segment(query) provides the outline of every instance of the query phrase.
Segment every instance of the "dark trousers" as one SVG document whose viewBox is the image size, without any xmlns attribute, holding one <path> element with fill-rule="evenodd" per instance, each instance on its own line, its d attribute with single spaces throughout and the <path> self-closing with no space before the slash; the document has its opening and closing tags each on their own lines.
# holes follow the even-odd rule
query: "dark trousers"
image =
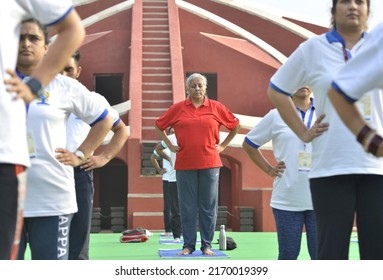
<svg viewBox="0 0 383 280">
<path fill-rule="evenodd" d="M 208 168 L 210 169 L 190 170 L 177 170 L 176 174 L 178 191 L 184 243 L 183 249 L 188 248 L 190 252 L 194 252 L 196 248 L 197 236 L 197 216 L 199 220 L 199 224 L 201 240 L 201 250 L 203 251 L 208 248 L 210 249 L 214 237 L 218 206 L 219 172 L 221 168 Z"/>
<path fill-rule="evenodd" d="M 11 256 L 12 245 L 14 240 L 15 234 L 16 224 L 17 218 L 18 196 L 18 181 L 17 176 L 15 170 L 15 165 L 9 164 L 0 164 L 0 260 L 9 260 Z"/>
<path fill-rule="evenodd" d="M 353 174 L 310 179 L 310 185 L 317 224 L 318 240 L 318 259 L 331 260 L 347 260 L 349 256 L 349 251 L 350 239 L 355 218 L 358 231 L 359 253 L 362 260 L 383 260 L 383 175 Z"/>
<path fill-rule="evenodd" d="M 316 260 L 316 238 L 317 240 L 316 228 L 315 215 L 313 210 L 297 211 L 289 211 L 272 208 L 277 230 L 279 254 L 278 255 L 278 260 L 296 260 L 298 257 L 300 252 L 302 235 L 303 228 L 306 228 L 306 235 L 308 251 L 312 260 Z"/>
<path fill-rule="evenodd" d="M 70 224 L 73 214 L 67 214 L 67 215 L 40 217 L 25 218 L 22 232 L 20 242 L 18 259 L 23 261 L 27 244 L 28 242 L 31 252 L 31 256 L 32 260 L 67 260 L 69 253 L 69 240 Z"/>
<path fill-rule="evenodd" d="M 172 232 L 171 221 L 171 195 L 169 190 L 168 181 L 164 180 L 163 180 L 163 201 L 164 205 L 163 212 L 164 222 L 165 232 Z"/>
<path fill-rule="evenodd" d="M 174 239 L 175 238 L 180 238 L 182 233 L 182 230 L 180 212 L 178 198 L 177 183 L 175 182 L 168 182 L 169 193 L 170 195 L 171 215 L 171 227 Z"/>
<path fill-rule="evenodd" d="M 93 172 L 82 170 L 79 168 L 74 168 L 74 172 L 77 204 L 78 208 L 78 212 L 74 214 L 71 223 L 71 227 L 69 239 L 70 243 L 69 248 L 69 260 L 89 260 L 89 239 L 92 216 L 93 200 L 94 191 L 93 180 Z"/>
</svg>

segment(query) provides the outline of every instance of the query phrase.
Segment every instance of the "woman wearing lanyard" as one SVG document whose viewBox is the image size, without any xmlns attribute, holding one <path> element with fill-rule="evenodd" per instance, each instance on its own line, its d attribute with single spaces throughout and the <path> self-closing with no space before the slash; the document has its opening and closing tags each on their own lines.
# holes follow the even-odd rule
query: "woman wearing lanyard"
<svg viewBox="0 0 383 280">
<path fill-rule="evenodd" d="M 352 134 L 343 123 L 332 106 L 327 94 L 334 76 L 346 63 L 362 49 L 366 38 L 367 22 L 370 11 L 370 1 L 366 0 L 333 0 L 332 15 L 333 29 L 328 33 L 314 37 L 301 44 L 271 79 L 268 95 L 286 123 L 303 141 L 308 142 L 314 138 L 312 145 L 312 166 L 309 174 L 312 199 L 317 223 L 318 241 L 318 259 L 348 259 L 350 240 L 355 218 L 357 223 L 360 255 L 360 259 L 383 259 L 383 229 L 382 225 L 383 209 L 380 204 L 383 199 L 383 180 L 377 178 L 383 176 L 369 176 L 368 174 L 383 175 L 383 161 L 366 153 Z M 320 133 L 327 129 L 326 124 L 319 124 L 315 130 L 308 130 L 296 113 L 289 96 L 295 89 L 303 85 L 309 85 L 313 90 L 315 98 L 317 115 L 325 114 L 325 121 L 329 123 L 328 130 L 319 137 L 315 138 Z M 381 108 L 383 104 L 378 95 L 366 95 L 361 108 L 370 109 L 372 103 Z M 374 121 L 368 109 L 360 112 L 367 120 Z"/>
<path fill-rule="evenodd" d="M 247 135 L 243 143 L 243 148 L 255 164 L 270 176 L 275 177 L 273 185 L 273 190 L 270 204 L 272 208 L 276 225 L 278 240 L 279 253 L 278 260 L 295 260 L 299 257 L 303 227 L 306 228 L 308 249 L 311 259 L 316 259 L 316 232 L 315 217 L 312 204 L 308 178 L 307 178 L 311 163 L 311 144 L 303 142 L 294 133 L 284 122 L 276 109 L 272 109 Z M 310 96 L 312 92 L 309 87 L 302 87 L 296 92 L 292 98 L 297 113 L 309 130 L 316 121 L 315 110 L 313 100 Z M 274 155 L 278 164 L 274 167 L 266 160 L 258 148 L 271 140 L 272 142 Z"/>
</svg>

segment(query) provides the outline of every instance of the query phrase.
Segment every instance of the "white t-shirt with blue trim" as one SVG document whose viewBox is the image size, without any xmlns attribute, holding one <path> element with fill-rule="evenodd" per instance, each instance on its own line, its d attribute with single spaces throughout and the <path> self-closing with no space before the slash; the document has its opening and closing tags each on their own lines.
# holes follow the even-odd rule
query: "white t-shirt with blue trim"
<svg viewBox="0 0 383 280">
<path fill-rule="evenodd" d="M 77 212 L 77 208 L 74 179 L 73 167 L 62 164 L 55 157 L 55 148 L 67 148 L 67 121 L 70 114 L 72 113 L 78 116 L 89 125 L 94 124 L 108 116 L 108 112 L 105 106 L 101 104 L 98 100 L 92 97 L 92 93 L 84 86 L 76 80 L 59 74 L 50 83 L 45 90 L 45 94 L 43 98 L 32 101 L 28 107 L 27 120 L 27 127 L 31 164 L 27 176 L 28 184 L 25 202 L 24 215 L 26 217 L 54 216 L 68 214 Z"/>
<path fill-rule="evenodd" d="M 270 205 L 274 208 L 289 211 L 298 211 L 313 210 L 308 177 L 308 170 L 300 170 L 298 161 L 300 153 L 304 152 L 310 154 L 312 149 L 310 143 L 305 143 L 301 140 L 295 134 L 285 123 L 276 109 L 272 109 L 269 113 L 267 113 L 257 125 L 251 129 L 249 133 L 245 136 L 245 141 L 254 148 L 258 148 L 272 140 L 274 156 L 277 162 L 284 161 L 286 166 L 285 170 L 282 177 L 275 177 L 273 184 L 273 188 Z M 311 126 L 315 123 L 316 118 L 315 114 L 314 107 L 311 107 L 304 115 L 303 120 L 306 125 Z"/>
<path fill-rule="evenodd" d="M 37 19 L 45 25 L 49 25 L 60 21 L 73 9 L 72 1 L 66 0 L 55 1 L 49 0 L 16 0 L 12 1 L 4 1 L 1 6 L 0 13 L 0 34 L 1 38 L 0 47 L 0 77 L 1 75 L 0 87 L 0 163 L 20 164 L 26 166 L 30 165 L 28 153 L 26 134 L 26 112 L 24 100 L 15 100 L 13 95 L 7 92 L 3 81 L 9 76 L 4 72 L 8 69 L 15 69 L 19 45 L 20 29 L 22 20 L 33 17 Z"/>
<path fill-rule="evenodd" d="M 315 178 L 339 175 L 356 174 L 378 174 L 383 175 L 383 159 L 374 157 L 374 156 L 366 153 L 361 145 L 357 142 L 355 137 L 343 123 L 336 112 L 329 99 L 327 93 L 331 85 L 331 81 L 338 72 L 346 63 L 344 55 L 343 43 L 339 38 L 339 34 L 334 30 L 328 33 L 311 38 L 300 45 L 283 65 L 279 69 L 271 79 L 270 86 L 283 94 L 292 94 L 302 86 L 309 86 L 313 89 L 317 116 L 322 114 L 326 114 L 324 121 L 329 123 L 329 129 L 320 136 L 316 138 L 312 141 L 312 164 L 309 178 Z M 369 118 L 369 123 L 375 128 L 380 121 L 380 115 L 376 108 L 383 108 L 383 104 L 380 94 L 371 94 L 370 104 L 376 104 L 372 108 Z M 365 38 L 370 35 L 362 37 L 352 50 L 347 50 L 350 62 L 364 47 Z"/>
<path fill-rule="evenodd" d="M 364 93 L 372 90 L 375 88 L 383 89 L 383 48 L 382 50 L 383 42 L 383 24 L 380 24 L 370 33 L 366 41 L 357 56 L 344 66 L 342 70 L 334 78 L 334 83 L 348 98 L 350 102 L 354 102 L 362 97 Z M 380 111 L 383 111 L 383 107 L 379 107 Z"/>
<path fill-rule="evenodd" d="M 176 153 L 171 152 L 164 141 L 161 141 L 161 144 L 164 149 L 164 151 L 170 158 L 172 162 L 173 163 L 171 163 L 164 159 L 163 162 L 163 169 L 164 167 L 167 171 L 167 180 L 170 182 L 176 182 L 176 170 L 174 169 L 176 158 Z M 177 145 L 177 140 L 175 134 L 170 134 L 172 135 L 168 135 L 168 137 L 172 145 Z"/>
<path fill-rule="evenodd" d="M 79 146 L 80 146 L 87 136 L 91 127 L 80 118 L 73 114 L 72 113 L 69 117 L 67 125 L 67 150 L 73 152 L 77 150 Z M 117 111 L 111 107 L 109 103 L 105 98 L 105 97 L 93 91 L 91 96 L 103 104 L 104 107 L 106 107 L 113 120 L 113 127 L 115 127 L 121 120 Z"/>
</svg>

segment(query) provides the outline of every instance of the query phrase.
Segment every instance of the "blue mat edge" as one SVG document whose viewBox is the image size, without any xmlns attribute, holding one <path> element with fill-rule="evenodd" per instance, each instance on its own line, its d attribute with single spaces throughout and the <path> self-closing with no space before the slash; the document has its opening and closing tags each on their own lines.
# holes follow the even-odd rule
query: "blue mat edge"
<svg viewBox="0 0 383 280">
<path fill-rule="evenodd" d="M 161 258 L 174 258 L 178 259 L 187 258 L 229 258 L 231 257 L 227 255 L 221 251 L 216 249 L 212 249 L 212 251 L 216 253 L 216 255 L 204 255 L 200 250 L 196 250 L 193 254 L 185 255 L 177 255 L 178 252 L 182 251 L 182 249 L 159 249 L 159 254 Z M 160 253 L 165 251 L 170 252 L 170 251 L 174 251 L 174 254 L 169 256 L 164 256 Z"/>
</svg>

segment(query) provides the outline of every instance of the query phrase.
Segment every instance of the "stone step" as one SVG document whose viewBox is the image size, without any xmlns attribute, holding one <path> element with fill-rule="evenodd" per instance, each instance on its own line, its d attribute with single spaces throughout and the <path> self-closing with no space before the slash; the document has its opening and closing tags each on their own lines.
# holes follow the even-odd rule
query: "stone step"
<svg viewBox="0 0 383 280">
<path fill-rule="evenodd" d="M 170 55 L 170 45 L 168 44 L 162 44 L 164 45 L 156 44 L 151 44 L 149 45 L 143 45 L 143 53 L 148 52 L 168 52 Z"/>
<path fill-rule="evenodd" d="M 171 68 L 170 66 L 156 67 L 147 66 L 146 68 L 144 65 L 143 70 L 143 74 L 166 74 L 171 73 Z"/>
<path fill-rule="evenodd" d="M 143 117 L 142 120 L 142 126 L 153 126 L 154 128 L 155 122 L 158 118 L 157 116 L 156 116 L 152 116 L 154 117 Z"/>
<path fill-rule="evenodd" d="M 171 73 L 155 73 L 151 74 L 143 74 L 142 77 L 142 82 L 145 83 L 152 83 L 156 82 L 165 83 L 171 83 L 172 81 L 172 77 Z"/>
<path fill-rule="evenodd" d="M 144 154 L 146 152 L 151 152 L 154 148 L 156 144 L 155 142 L 144 142 L 146 143 L 142 143 L 143 147 Z"/>
<path fill-rule="evenodd" d="M 142 3 L 143 1 L 143 6 L 167 6 L 167 0 L 143 0 Z"/>
<path fill-rule="evenodd" d="M 144 94 L 143 92 L 142 99 L 145 100 L 168 100 L 172 101 L 173 95 L 172 97 L 172 93 L 157 93 L 145 92 Z"/>
<path fill-rule="evenodd" d="M 142 40 L 142 42 L 143 46 L 152 45 L 169 45 L 169 41 L 170 41 L 169 37 L 160 38 L 152 37 L 144 37 Z"/>
<path fill-rule="evenodd" d="M 143 14 L 148 13 L 167 13 L 168 11 L 168 10 L 167 6 L 154 6 L 144 5 L 143 8 Z"/>
<path fill-rule="evenodd" d="M 168 25 L 168 19 L 167 17 L 165 18 L 143 18 L 143 28 L 145 28 L 151 26 Z"/>
<path fill-rule="evenodd" d="M 171 91 L 172 89 L 172 83 L 168 83 L 152 82 L 153 83 L 148 82 L 144 82 L 143 84 L 142 82 L 142 88 L 143 92 L 156 91 Z"/>
<path fill-rule="evenodd" d="M 143 127 L 142 130 L 142 139 L 145 139 L 145 141 L 157 141 L 157 142 L 161 140 L 154 128 L 155 127 Z"/>
<path fill-rule="evenodd" d="M 143 28 L 144 33 L 146 31 L 157 31 L 155 30 L 162 31 L 168 31 L 169 29 L 169 25 L 167 24 L 162 24 L 160 25 L 144 25 Z"/>
<path fill-rule="evenodd" d="M 160 116 L 167 111 L 167 108 L 147 108 L 142 110 L 142 118 L 149 117 L 158 117 Z"/>
<path fill-rule="evenodd" d="M 171 67 L 171 62 L 170 58 L 162 59 L 155 59 L 149 58 L 151 59 L 143 59 L 142 65 L 144 66 L 142 67 Z"/>
<path fill-rule="evenodd" d="M 153 58 L 153 59 L 158 58 L 164 58 L 162 59 L 169 58 L 170 60 L 170 52 L 143 52 L 143 57 L 144 59 L 148 59 Z"/>
<path fill-rule="evenodd" d="M 155 168 L 153 167 L 142 167 L 141 172 L 142 175 L 147 176 L 153 176 L 157 175 L 157 172 Z"/>
<path fill-rule="evenodd" d="M 143 40 L 145 40 L 147 38 L 162 38 L 170 40 L 169 39 L 169 31 L 167 30 L 144 30 L 143 33 Z"/>
<path fill-rule="evenodd" d="M 144 21 L 146 19 L 164 19 L 168 20 L 168 13 L 166 12 L 143 12 L 143 17 Z"/>
<path fill-rule="evenodd" d="M 142 108 L 145 109 L 167 109 L 173 104 L 172 100 L 143 100 L 142 103 Z"/>
<path fill-rule="evenodd" d="M 147 167 L 153 167 L 153 166 L 150 159 L 143 159 L 142 162 L 142 168 Z"/>
</svg>

